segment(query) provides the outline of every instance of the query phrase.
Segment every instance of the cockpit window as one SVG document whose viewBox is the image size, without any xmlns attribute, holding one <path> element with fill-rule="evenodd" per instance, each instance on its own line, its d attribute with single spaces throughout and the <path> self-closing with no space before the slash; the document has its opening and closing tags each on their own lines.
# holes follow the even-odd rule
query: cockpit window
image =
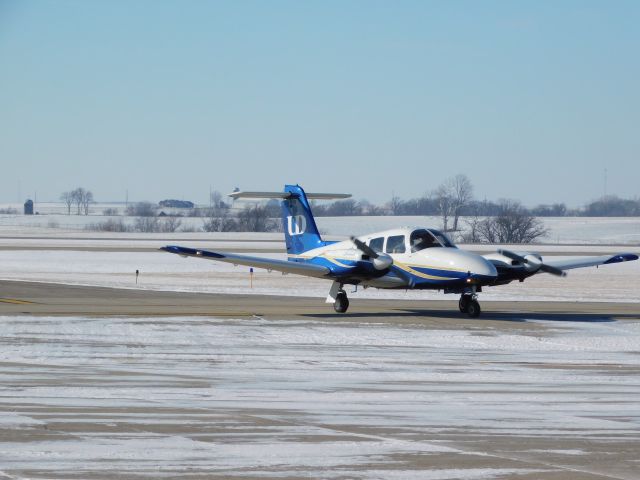
<svg viewBox="0 0 640 480">
<path fill-rule="evenodd" d="M 444 247 L 452 248 L 456 248 L 454 243 L 443 233 L 437 230 L 433 229 L 429 229 L 429 232 L 431 232 L 441 244 Z"/>
<path fill-rule="evenodd" d="M 446 235 L 439 231 L 434 229 L 420 229 L 412 232 L 410 239 L 411 251 L 416 252 L 427 248 L 444 247 L 455 248 L 455 245 L 450 241 Z"/>
<path fill-rule="evenodd" d="M 427 230 L 421 229 L 423 230 L 416 230 L 411 233 L 410 239 L 411 251 L 416 252 L 427 248 L 438 247 L 442 246 L 436 239 L 432 233 Z"/>
<path fill-rule="evenodd" d="M 378 238 L 371 239 L 369 243 L 369 247 L 375 251 L 378 252 L 382 252 L 383 250 L 384 237 L 376 237 Z"/>
<path fill-rule="evenodd" d="M 398 235 L 396 236 L 392 236 L 388 237 L 386 247 L 386 253 L 405 253 L 406 249 L 405 248 L 405 235 Z"/>
</svg>

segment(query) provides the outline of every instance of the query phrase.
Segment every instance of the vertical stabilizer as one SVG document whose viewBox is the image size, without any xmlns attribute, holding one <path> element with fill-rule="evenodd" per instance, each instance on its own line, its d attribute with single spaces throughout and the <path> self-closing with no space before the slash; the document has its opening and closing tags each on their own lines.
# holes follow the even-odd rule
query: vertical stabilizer
<svg viewBox="0 0 640 480">
<path fill-rule="evenodd" d="M 287 251 L 288 254 L 300 254 L 309 250 L 317 248 L 324 245 L 319 233 L 306 195 L 302 187 L 295 185 L 285 185 L 284 192 L 291 195 L 287 198 L 282 200 L 282 219 Z"/>
</svg>

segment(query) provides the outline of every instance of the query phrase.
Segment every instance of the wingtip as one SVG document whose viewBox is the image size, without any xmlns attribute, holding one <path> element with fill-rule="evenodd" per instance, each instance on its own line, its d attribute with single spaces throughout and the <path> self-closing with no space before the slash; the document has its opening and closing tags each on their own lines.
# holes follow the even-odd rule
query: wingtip
<svg viewBox="0 0 640 480">
<path fill-rule="evenodd" d="M 620 262 L 634 261 L 639 259 L 639 256 L 637 254 L 627 253 L 623 253 L 615 255 L 605 262 L 603 264 L 622 263 Z"/>
</svg>

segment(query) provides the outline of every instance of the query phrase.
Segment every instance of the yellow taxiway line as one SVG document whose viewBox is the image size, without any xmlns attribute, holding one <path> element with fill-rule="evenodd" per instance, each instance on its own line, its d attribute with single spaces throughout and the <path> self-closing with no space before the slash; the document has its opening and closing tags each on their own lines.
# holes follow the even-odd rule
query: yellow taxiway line
<svg viewBox="0 0 640 480">
<path fill-rule="evenodd" d="M 17 304 L 33 304 L 34 302 L 24 300 L 5 298 L 0 298 L 0 303 Z"/>
</svg>

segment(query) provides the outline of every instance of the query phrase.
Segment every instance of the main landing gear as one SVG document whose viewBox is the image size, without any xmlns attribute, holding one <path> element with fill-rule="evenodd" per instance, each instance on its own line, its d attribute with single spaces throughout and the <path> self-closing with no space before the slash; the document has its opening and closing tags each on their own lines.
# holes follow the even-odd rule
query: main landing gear
<svg viewBox="0 0 640 480">
<path fill-rule="evenodd" d="M 476 318 L 480 315 L 481 311 L 480 305 L 475 294 L 470 294 L 466 293 L 461 295 L 459 302 L 459 308 L 462 313 L 466 313 L 470 318 Z"/>
<path fill-rule="evenodd" d="M 329 293 L 326 299 L 326 303 L 333 303 L 334 309 L 337 313 L 345 313 L 349 306 L 349 301 L 346 293 L 343 287 L 343 284 L 335 280 L 332 285 Z"/>
<path fill-rule="evenodd" d="M 334 306 L 334 310 L 338 313 L 345 313 L 349 306 L 349 301 L 347 295 L 345 291 L 341 289 L 338 292 L 335 298 Z"/>
</svg>

